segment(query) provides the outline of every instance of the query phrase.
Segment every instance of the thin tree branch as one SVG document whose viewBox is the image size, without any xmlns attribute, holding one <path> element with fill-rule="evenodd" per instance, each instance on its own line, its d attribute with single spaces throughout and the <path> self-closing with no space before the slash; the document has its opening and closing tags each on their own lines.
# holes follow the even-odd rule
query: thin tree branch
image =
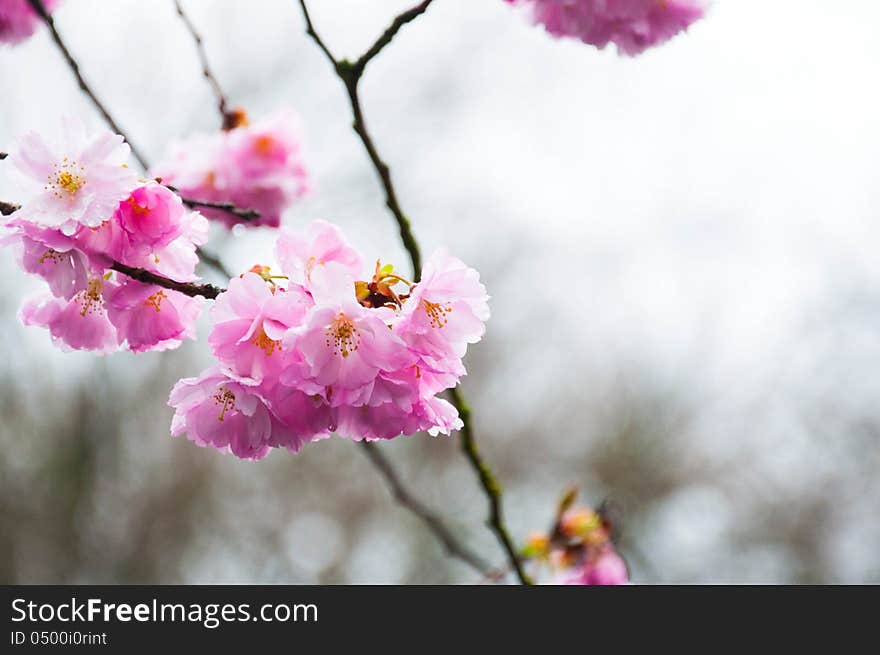
<svg viewBox="0 0 880 655">
<path fill-rule="evenodd" d="M 415 19 L 425 12 L 434 0 L 425 0 L 419 4 L 397 16 L 392 23 L 370 48 L 355 62 L 354 66 L 358 72 L 358 76 L 362 75 L 366 66 L 374 57 L 380 53 L 382 49 L 390 43 L 402 27 Z"/>
<path fill-rule="evenodd" d="M 4 152 L 0 152 L 0 161 L 4 160 L 8 157 L 8 153 Z"/>
<path fill-rule="evenodd" d="M 215 96 L 219 113 L 221 117 L 223 129 L 231 129 L 236 119 L 235 113 L 228 110 L 228 100 L 224 91 L 211 67 L 205 51 L 202 37 L 191 20 L 185 12 L 179 0 L 174 0 L 176 11 L 195 42 L 199 60 L 202 68 L 202 73 L 210 85 Z"/>
<path fill-rule="evenodd" d="M 41 19 L 45 22 L 54 41 L 74 75 L 82 91 L 88 96 L 111 129 L 116 133 L 122 135 L 130 146 L 132 154 L 145 170 L 149 168 L 147 161 L 140 151 L 112 117 L 85 80 L 80 71 L 79 66 L 65 44 L 55 26 L 53 18 L 46 10 L 41 0 L 27 0 L 31 6 Z"/>
<path fill-rule="evenodd" d="M 488 564 L 479 556 L 462 544 L 435 513 L 416 498 L 406 489 L 401 480 L 389 461 L 374 443 L 362 440 L 361 446 L 366 455 L 374 466 L 384 477 L 392 494 L 397 501 L 420 519 L 442 544 L 449 555 L 460 560 L 485 577 L 490 578 L 497 578 L 500 574 Z"/>
<path fill-rule="evenodd" d="M 179 292 L 191 297 L 201 296 L 210 299 L 214 299 L 225 290 L 210 284 L 199 284 L 178 282 L 151 272 L 145 269 L 132 267 L 118 262 L 113 262 L 112 269 L 140 282 L 156 285 L 171 290 Z"/>
<path fill-rule="evenodd" d="M 464 398 L 459 387 L 448 390 L 452 402 L 458 410 L 463 424 L 461 431 L 461 448 L 477 473 L 481 484 L 489 500 L 490 512 L 487 523 L 494 532 L 506 554 L 509 562 L 518 579 L 524 584 L 531 584 L 531 580 L 524 570 L 518 553 L 511 538 L 505 523 L 503 512 L 502 490 L 492 471 L 486 463 L 479 451 L 473 431 L 470 408 Z"/>
<path fill-rule="evenodd" d="M 208 265 L 227 279 L 231 279 L 233 276 L 225 266 L 218 256 L 212 253 L 207 252 L 204 248 L 199 247 L 197 250 L 198 257 L 200 262 Z"/>
<path fill-rule="evenodd" d="M 374 57 L 389 43 L 402 26 L 424 12 L 433 0 L 427 0 L 398 17 L 365 55 L 361 57 L 353 64 L 345 60 L 337 60 L 318 34 L 311 20 L 305 0 L 299 0 L 306 23 L 306 30 L 325 55 L 342 81 L 348 94 L 354 118 L 353 128 L 358 135 L 379 177 L 386 196 L 386 205 L 394 217 L 399 229 L 401 239 L 411 257 L 413 270 L 413 279 L 417 279 L 421 270 L 421 255 L 419 245 L 413 234 L 410 222 L 401 208 L 388 166 L 381 158 L 367 129 L 359 98 L 358 85 L 366 65 Z M 401 20 L 401 16 L 411 16 L 406 20 Z"/>
<path fill-rule="evenodd" d="M 346 60 L 337 60 L 314 28 L 305 0 L 298 0 L 305 19 L 307 34 L 312 38 L 329 61 L 346 88 L 350 102 L 354 119 L 353 127 L 360 139 L 378 175 L 386 196 L 386 203 L 398 226 L 402 242 L 410 257 L 414 273 L 414 279 L 418 279 L 421 268 L 421 252 L 409 221 L 400 206 L 388 165 L 381 158 L 367 129 L 358 92 L 358 84 L 368 63 L 388 45 L 403 26 L 426 11 L 432 0 L 426 0 L 395 18 L 391 25 L 365 54 L 352 63 Z M 512 569 L 522 584 L 531 584 L 531 580 L 524 570 L 504 521 L 502 491 L 495 477 L 478 450 L 471 420 L 471 412 L 460 390 L 454 387 L 449 393 L 451 401 L 458 411 L 463 423 L 461 434 L 463 452 L 474 470 L 489 501 L 489 511 L 488 524 L 495 534 L 509 560 Z"/>
<path fill-rule="evenodd" d="M 179 189 L 170 185 L 164 185 L 170 190 L 180 196 L 183 203 L 191 208 L 207 208 L 219 210 L 226 212 L 242 220 L 247 221 L 255 220 L 259 219 L 261 215 L 259 211 L 252 209 L 247 209 L 241 208 L 232 203 L 226 202 L 221 202 L 203 201 L 194 199 L 181 195 Z"/>
</svg>

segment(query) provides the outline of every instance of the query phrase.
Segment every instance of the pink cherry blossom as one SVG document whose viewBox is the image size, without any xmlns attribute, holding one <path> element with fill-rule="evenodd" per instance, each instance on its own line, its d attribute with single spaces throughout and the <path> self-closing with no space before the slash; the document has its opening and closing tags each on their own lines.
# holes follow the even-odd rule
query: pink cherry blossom
<svg viewBox="0 0 880 655">
<path fill-rule="evenodd" d="M 342 405 L 334 410 L 337 418 L 336 431 L 339 435 L 354 440 L 385 440 L 422 431 L 426 431 L 433 436 L 440 434 L 450 435 L 452 431 L 460 429 L 463 425 L 454 406 L 442 399 L 433 397 L 425 399 L 420 399 L 407 410 L 392 402 L 387 402 L 376 405 Z"/>
<path fill-rule="evenodd" d="M 54 296 L 69 299 L 86 285 L 90 269 L 87 257 L 81 252 L 73 248 L 73 240 L 57 231 L 42 228 L 20 230 L 0 240 L 0 245 L 15 245 L 18 251 L 20 265 L 26 272 L 39 276 L 45 280 Z"/>
<path fill-rule="evenodd" d="M 26 301 L 20 312 L 21 319 L 25 326 L 36 325 L 48 329 L 54 342 L 65 350 L 86 350 L 109 354 L 117 349 L 118 341 L 116 330 L 107 315 L 104 296 L 106 286 L 113 287 L 100 278 L 93 278 L 88 281 L 86 287 L 67 300 L 46 294 Z"/>
<path fill-rule="evenodd" d="M 477 272 L 443 250 L 438 250 L 426 261 L 419 283 L 415 285 L 393 329 L 419 357 L 419 373 L 424 379 L 420 380 L 435 392 L 454 385 L 454 381 L 465 373 L 461 362 L 468 345 L 480 340 L 485 331 L 485 323 L 489 317 L 488 296 Z"/>
<path fill-rule="evenodd" d="M 287 290 L 277 287 L 256 273 L 250 272 L 231 280 L 227 291 L 219 296 L 211 312 L 214 325 L 209 337 L 209 343 L 215 355 L 227 374 L 250 384 L 259 384 L 266 376 L 277 377 L 287 360 L 282 340 L 288 329 L 298 326 L 306 315 L 310 299 L 302 289 L 293 285 Z"/>
<path fill-rule="evenodd" d="M 260 459 L 266 456 L 270 450 L 273 439 L 273 430 L 279 422 L 272 414 L 263 398 L 254 389 L 241 384 L 223 375 L 215 366 L 203 372 L 199 377 L 182 379 L 172 389 L 168 404 L 175 409 L 171 430 L 172 437 L 187 433 L 188 439 L 201 446 L 210 446 L 244 459 Z"/>
<path fill-rule="evenodd" d="M 0 0 L 0 43 L 15 44 L 22 42 L 32 35 L 40 24 L 41 20 L 27 0 Z M 51 13 L 58 4 L 58 0 L 43 0 L 43 5 L 47 12 Z"/>
<path fill-rule="evenodd" d="M 109 320 L 116 327 L 119 344 L 125 342 L 130 350 L 135 352 L 156 351 L 177 348 L 183 339 L 195 339 L 195 324 L 201 312 L 201 301 L 173 291 L 135 281 L 123 277 L 121 283 L 106 294 L 106 306 Z"/>
<path fill-rule="evenodd" d="M 152 250 L 166 246 L 182 234 L 184 227 L 183 219 L 187 210 L 178 196 L 165 187 L 154 183 L 149 183 L 132 191 L 128 198 L 121 202 L 115 213 L 115 217 L 128 236 L 131 244 L 146 247 Z"/>
<path fill-rule="evenodd" d="M 388 324 L 390 314 L 381 310 L 365 308 L 357 302 L 353 279 L 343 266 L 337 263 L 330 263 L 311 272 L 311 290 L 315 303 L 301 326 L 289 331 L 284 343 L 302 356 L 302 365 L 286 371 L 281 381 L 310 393 L 320 393 L 334 408 L 346 404 L 364 404 L 364 390 L 375 381 L 380 372 L 391 372 L 412 364 L 415 359 L 402 340 L 393 334 Z"/>
<path fill-rule="evenodd" d="M 529 5 L 536 22 L 543 25 L 551 35 L 558 37 L 573 37 L 601 49 L 613 42 L 621 54 L 635 56 L 649 48 L 664 43 L 704 16 L 706 9 L 706 0 L 504 0 L 511 4 Z"/>
<path fill-rule="evenodd" d="M 89 135 L 79 121 L 66 119 L 61 138 L 54 143 L 33 132 L 25 134 L 9 156 L 9 161 L 17 171 L 22 192 L 20 209 L 15 213 L 16 219 L 41 226 L 60 229 L 64 234 L 73 235 L 80 226 L 97 227 L 109 219 L 116 210 L 119 202 L 125 199 L 136 185 L 136 175 L 125 166 L 130 150 L 122 137 L 103 129 Z"/>
<path fill-rule="evenodd" d="M 341 265 L 351 277 L 355 278 L 363 273 L 363 263 L 360 253 L 349 244 L 339 228 L 323 220 L 314 220 L 306 228 L 304 234 L 284 229 L 279 236 L 276 243 L 276 256 L 285 274 L 292 282 L 309 288 L 311 273 L 314 268 L 333 262 Z"/>
<path fill-rule="evenodd" d="M 186 433 L 190 440 L 201 446 L 210 446 L 245 459 L 261 459 L 274 447 L 284 447 L 296 453 L 306 443 L 329 435 L 329 413 L 325 405 L 298 392 L 282 389 L 267 393 L 261 388 L 246 385 L 226 376 L 215 366 L 203 372 L 199 377 L 182 379 L 173 387 L 168 404 L 175 409 L 171 430 L 172 437 Z M 273 404 L 279 406 L 278 412 L 272 409 Z"/>
<path fill-rule="evenodd" d="M 567 584 L 578 585 L 600 585 L 607 586 L 629 584 L 629 575 L 625 561 L 617 553 L 612 546 L 608 545 L 595 554 L 590 556 L 582 565 L 576 575 L 568 579 Z"/>
<path fill-rule="evenodd" d="M 304 444 L 329 437 L 335 423 L 330 407 L 322 398 L 304 393 L 298 390 L 277 384 L 268 391 L 265 386 L 262 388 L 268 404 L 280 423 L 280 428 L 273 433 L 272 447 L 282 447 L 292 452 L 298 452 Z"/>
<path fill-rule="evenodd" d="M 302 150 L 297 116 L 290 110 L 283 110 L 261 121 L 208 135 L 200 134 L 173 145 L 168 158 L 153 168 L 151 174 L 176 187 L 187 197 L 210 202 L 230 202 L 240 207 L 260 211 L 260 219 L 245 221 L 248 226 L 264 225 L 278 228 L 283 212 L 309 191 L 309 181 L 302 159 Z M 212 209 L 204 209 L 205 216 L 229 227 L 244 221 L 228 212 Z"/>
</svg>

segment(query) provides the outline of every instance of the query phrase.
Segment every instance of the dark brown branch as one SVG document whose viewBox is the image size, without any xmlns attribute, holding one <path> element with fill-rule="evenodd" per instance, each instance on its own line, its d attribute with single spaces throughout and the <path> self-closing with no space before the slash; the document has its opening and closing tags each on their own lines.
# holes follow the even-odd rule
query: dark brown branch
<svg viewBox="0 0 880 655">
<path fill-rule="evenodd" d="M 225 290 L 210 284 L 199 284 L 178 282 L 143 269 L 129 266 L 115 261 L 110 268 L 140 282 L 159 286 L 171 290 L 179 292 L 191 297 L 201 296 L 208 299 L 214 299 Z"/>
<path fill-rule="evenodd" d="M 354 119 L 353 127 L 360 139 L 379 177 L 386 196 L 386 204 L 397 223 L 402 241 L 410 257 L 415 278 L 419 277 L 421 269 L 421 252 L 409 221 L 400 206 L 388 166 L 381 158 L 367 129 L 358 92 L 358 84 L 368 63 L 388 45 L 403 26 L 426 11 L 432 0 L 426 0 L 395 18 L 391 25 L 366 53 L 353 63 L 346 60 L 337 60 L 314 28 L 305 0 L 299 0 L 306 23 L 306 32 L 312 38 L 329 61 L 345 86 L 350 102 Z M 450 391 L 450 399 L 459 412 L 463 425 L 461 435 L 463 452 L 474 470 L 489 501 L 489 517 L 487 522 L 497 537 L 510 562 L 510 566 L 522 584 L 531 584 L 531 580 L 524 570 L 505 524 L 503 514 L 502 491 L 494 476 L 478 451 L 471 420 L 470 410 L 460 390 L 456 388 Z"/>
<path fill-rule="evenodd" d="M 74 75 L 82 91 L 88 96 L 111 129 L 117 134 L 122 135 L 130 146 L 132 154 L 145 170 L 149 168 L 147 160 L 135 146 L 131 140 L 115 121 L 82 76 L 78 64 L 66 46 L 55 26 L 53 18 L 46 10 L 41 0 L 27 0 L 34 10 L 46 24 L 53 40 L 63 56 Z"/>
<path fill-rule="evenodd" d="M 4 152 L 0 152 L 0 160 L 4 160 L 8 157 L 8 153 Z"/>
<path fill-rule="evenodd" d="M 367 63 L 381 51 L 393 38 L 401 27 L 426 11 L 432 0 L 427 0 L 397 17 L 392 24 L 370 49 L 353 64 L 345 60 L 337 60 L 315 30 L 309 14 L 305 0 L 299 0 L 306 23 L 306 30 L 325 55 L 344 84 L 349 97 L 354 119 L 353 128 L 359 137 L 380 179 L 386 198 L 386 205 L 391 212 L 398 226 L 401 239 L 411 257 L 413 270 L 413 279 L 418 279 L 421 269 L 421 255 L 419 245 L 413 234 L 410 222 L 401 208 L 388 166 L 381 158 L 367 128 L 359 98 L 358 85 Z"/>
<path fill-rule="evenodd" d="M 361 447 L 374 466 L 384 477 L 393 496 L 399 503 L 419 518 L 442 544 L 449 555 L 460 560 L 485 577 L 496 580 L 500 573 L 494 569 L 480 557 L 471 551 L 457 539 L 437 515 L 409 492 L 403 484 L 391 464 L 376 445 L 367 441 L 361 441 Z"/>
<path fill-rule="evenodd" d="M 380 53 L 382 49 L 390 43 L 402 27 L 408 23 L 414 20 L 427 10 L 433 0 L 425 0 L 419 4 L 397 16 L 392 23 L 370 48 L 355 62 L 354 67 L 357 71 L 358 76 L 362 75 L 366 66 L 374 57 Z"/>
<path fill-rule="evenodd" d="M 183 203 L 191 208 L 207 208 L 214 209 L 226 212 L 244 221 L 250 221 L 259 219 L 261 215 L 258 210 L 240 208 L 232 203 L 226 202 L 218 202 L 202 201 L 182 196 L 177 188 L 169 185 L 164 185 L 169 189 L 180 196 Z"/>
<path fill-rule="evenodd" d="M 230 129 L 234 126 L 238 116 L 228 110 L 228 101 L 223 89 L 211 68 L 205 50 L 202 37 L 189 17 L 184 11 L 179 0 L 174 0 L 177 13 L 192 37 L 195 43 L 203 75 L 210 85 L 215 96 L 222 123 L 223 129 Z"/>
</svg>

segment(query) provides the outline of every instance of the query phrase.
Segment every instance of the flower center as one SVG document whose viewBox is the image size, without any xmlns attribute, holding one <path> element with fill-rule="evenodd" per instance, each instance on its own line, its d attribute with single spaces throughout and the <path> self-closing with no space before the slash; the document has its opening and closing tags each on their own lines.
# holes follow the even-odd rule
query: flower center
<svg viewBox="0 0 880 655">
<path fill-rule="evenodd" d="M 86 180 L 84 176 L 84 168 L 75 161 L 71 161 L 65 157 L 60 165 L 56 164 L 54 173 L 49 175 L 46 190 L 51 191 L 56 197 L 61 198 L 67 197 L 68 199 L 73 200 L 80 189 L 86 184 Z"/>
<path fill-rule="evenodd" d="M 360 344 L 360 337 L 357 329 L 351 320 L 341 312 L 338 316 L 326 330 L 326 346 L 333 349 L 334 355 L 341 355 L 344 359 L 357 350 Z"/>
<path fill-rule="evenodd" d="M 167 294 L 162 290 L 160 290 L 155 293 L 151 295 L 145 300 L 144 305 L 148 307 L 152 307 L 157 313 L 161 311 L 161 304 L 163 300 L 167 299 Z"/>
<path fill-rule="evenodd" d="M 427 316 L 430 322 L 430 327 L 437 329 L 442 328 L 448 324 L 448 314 L 452 312 L 452 307 L 448 305 L 445 306 L 422 299 L 422 305 Z"/>
<path fill-rule="evenodd" d="M 213 398 L 216 404 L 220 406 L 220 413 L 218 417 L 218 421 L 224 421 L 226 412 L 235 410 L 235 394 L 225 386 L 218 389 L 214 395 Z"/>
<path fill-rule="evenodd" d="M 150 211 L 148 207 L 145 207 L 138 204 L 133 197 L 129 197 L 128 202 L 130 205 L 132 210 L 136 215 L 141 216 L 147 215 Z"/>
<path fill-rule="evenodd" d="M 64 255 L 61 253 L 52 249 L 49 249 L 41 255 L 38 261 L 40 264 L 44 264 L 48 262 L 53 263 L 60 263 L 62 260 Z"/>
<path fill-rule="evenodd" d="M 266 356 L 271 356 L 276 350 L 281 348 L 281 341 L 270 339 L 266 334 L 262 326 L 259 328 L 251 340 L 252 343 L 263 351 Z"/>
<path fill-rule="evenodd" d="M 98 313 L 102 310 L 103 306 L 102 292 L 103 288 L 103 284 L 100 278 L 94 278 L 88 281 L 86 289 L 80 292 L 77 296 L 78 301 L 81 305 L 80 315 L 84 317 L 88 314 Z"/>
<path fill-rule="evenodd" d="M 255 139 L 254 146 L 255 151 L 261 156 L 266 157 L 272 154 L 275 145 L 275 141 L 270 135 L 261 135 Z"/>
</svg>

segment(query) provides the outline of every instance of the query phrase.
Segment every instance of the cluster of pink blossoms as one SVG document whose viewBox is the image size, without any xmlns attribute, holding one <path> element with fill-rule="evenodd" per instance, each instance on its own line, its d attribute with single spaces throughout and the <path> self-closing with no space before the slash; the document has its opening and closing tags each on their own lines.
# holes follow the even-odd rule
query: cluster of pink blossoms
<svg viewBox="0 0 880 655">
<path fill-rule="evenodd" d="M 40 18 L 27 0 L 0 0 L 0 43 L 17 44 L 27 39 L 34 33 L 41 22 Z M 43 5 L 47 12 L 52 12 L 58 4 L 58 0 L 43 0 Z"/>
<path fill-rule="evenodd" d="M 635 56 L 649 48 L 664 43 L 705 15 L 706 0 L 504 0 L 511 4 L 529 5 L 533 13 L 534 20 L 545 27 L 549 33 L 556 37 L 572 37 L 601 49 L 613 42 L 622 54 Z"/>
<path fill-rule="evenodd" d="M 108 353 L 125 348 L 136 352 L 177 347 L 183 339 L 194 338 L 194 325 L 200 313 L 200 301 L 170 290 L 137 281 L 112 270 L 116 262 L 180 281 L 195 280 L 196 247 L 207 238 L 208 223 L 204 217 L 185 208 L 178 196 L 156 182 L 140 180 L 126 165 L 130 150 L 121 137 L 106 130 L 89 136 L 79 122 L 67 121 L 61 138 L 53 144 L 34 133 L 26 134 L 8 159 L 18 173 L 24 203 L 4 224 L 7 231 L 1 243 L 17 247 L 21 267 L 47 281 L 48 291 L 25 302 L 20 315 L 25 324 L 47 328 L 55 342 L 64 348 Z"/>
<path fill-rule="evenodd" d="M 176 188 L 186 197 L 201 201 L 231 203 L 239 207 L 257 210 L 260 218 L 246 221 L 230 213 L 214 209 L 203 209 L 205 216 L 231 227 L 238 223 L 279 227 L 282 212 L 309 191 L 309 179 L 303 163 L 297 116 L 289 109 L 250 125 L 243 112 L 236 113 L 236 125 L 230 129 L 211 134 L 198 134 L 173 146 L 168 158 L 151 169 L 151 175 Z"/>
<path fill-rule="evenodd" d="M 436 394 L 456 385 L 465 371 L 461 361 L 469 344 L 481 340 L 489 314 L 488 297 L 477 272 L 442 250 L 430 256 L 416 285 L 377 261 L 371 280 L 361 280 L 362 258 L 335 226 L 316 220 L 301 234 L 282 232 L 275 253 L 285 275 L 273 275 L 268 268 L 258 266 L 232 281 L 211 310 L 213 325 L 208 341 L 218 362 L 196 378 L 183 379 L 174 387 L 168 404 L 175 408 L 172 435 L 186 433 L 192 441 L 251 459 L 263 458 L 274 446 L 298 451 L 305 443 L 326 437 L 332 432 L 356 440 L 387 439 L 420 431 L 448 434 L 462 426 L 456 409 Z"/>
<path fill-rule="evenodd" d="M 577 488 L 566 493 L 559 506 L 556 520 L 549 534 L 545 533 L 535 533 L 529 539 L 522 553 L 524 557 L 541 563 L 551 570 L 553 583 L 576 585 L 622 585 L 629 583 L 629 575 L 626 563 L 616 550 L 612 539 L 613 525 L 603 510 L 595 511 L 587 507 L 572 507 L 577 495 Z"/>
</svg>

